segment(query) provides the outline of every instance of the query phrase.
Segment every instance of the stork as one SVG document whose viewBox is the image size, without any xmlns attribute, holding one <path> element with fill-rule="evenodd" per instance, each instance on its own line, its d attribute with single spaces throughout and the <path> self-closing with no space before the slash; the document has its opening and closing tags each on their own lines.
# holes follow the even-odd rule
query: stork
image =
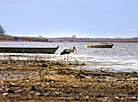
<svg viewBox="0 0 138 102">
<path fill-rule="evenodd" d="M 65 49 L 59 54 L 62 55 L 67 55 L 67 62 L 68 60 L 68 54 L 73 53 L 76 51 L 77 51 L 75 47 L 74 45 L 72 49 Z M 64 59 L 65 59 L 65 58 L 64 57 Z"/>
</svg>

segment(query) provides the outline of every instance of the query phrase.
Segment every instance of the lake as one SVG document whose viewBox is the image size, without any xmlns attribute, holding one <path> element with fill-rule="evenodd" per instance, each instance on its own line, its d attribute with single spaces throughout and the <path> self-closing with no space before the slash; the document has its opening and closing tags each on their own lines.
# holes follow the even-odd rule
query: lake
<svg viewBox="0 0 138 102">
<path fill-rule="evenodd" d="M 69 59 L 69 62 L 74 62 L 85 63 L 85 66 L 80 66 L 76 67 L 77 69 L 81 68 L 89 70 L 99 70 L 110 71 L 129 72 L 138 72 L 138 44 L 136 43 L 114 43 L 114 44 L 113 48 L 85 48 L 84 45 L 91 44 L 95 44 L 97 43 L 85 42 L 65 42 L 63 43 L 59 42 L 55 43 L 51 42 L 0 42 L 0 46 L 9 46 L 14 47 L 12 46 L 27 47 L 54 47 L 59 46 L 59 48 L 56 52 L 55 54 L 28 54 L 22 53 L 24 54 L 6 53 L 0 53 L 0 56 L 15 55 L 21 56 L 21 55 L 23 56 L 19 58 L 22 59 L 26 59 L 35 57 L 44 58 L 45 60 L 64 61 L 64 54 L 62 57 L 60 54 L 63 50 L 67 48 L 71 48 L 74 46 L 76 47 L 77 51 L 73 54 L 68 55 Z M 2 57 L 1 58 L 2 60 Z"/>
</svg>

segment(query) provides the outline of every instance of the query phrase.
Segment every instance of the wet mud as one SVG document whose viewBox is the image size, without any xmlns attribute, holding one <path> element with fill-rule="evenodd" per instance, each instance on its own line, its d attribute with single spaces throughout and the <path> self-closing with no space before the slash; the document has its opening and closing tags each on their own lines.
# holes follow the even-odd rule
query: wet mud
<svg viewBox="0 0 138 102">
<path fill-rule="evenodd" d="M 125 101 L 132 102 L 137 102 L 138 100 L 138 73 L 136 72 L 107 72 L 100 70 L 92 70 L 94 71 L 87 70 L 73 69 L 69 69 L 73 66 L 74 67 L 79 66 L 83 66 L 84 62 L 83 64 L 67 64 L 52 61 L 32 60 L 26 60 L 28 61 L 20 60 L 1 60 L 0 63 L 0 101 L 3 102 L 37 102 L 42 102 L 46 101 L 51 102 L 60 102 L 64 101 L 73 102 L 87 101 L 92 102 L 92 101 L 101 102 L 127 102 Z"/>
</svg>

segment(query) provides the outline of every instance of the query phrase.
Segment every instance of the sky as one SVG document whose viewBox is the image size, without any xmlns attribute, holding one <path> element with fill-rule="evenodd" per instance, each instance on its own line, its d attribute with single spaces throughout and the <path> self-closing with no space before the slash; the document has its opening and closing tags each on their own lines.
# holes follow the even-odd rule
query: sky
<svg viewBox="0 0 138 102">
<path fill-rule="evenodd" d="M 34 36 L 53 37 L 51 38 L 58 37 L 72 37 L 72 35 L 76 35 L 78 37 L 102 38 L 118 38 L 138 37 L 138 0 L 0 0 L 0 23 L 4 28 L 6 31 L 8 35 L 19 36 Z"/>
</svg>

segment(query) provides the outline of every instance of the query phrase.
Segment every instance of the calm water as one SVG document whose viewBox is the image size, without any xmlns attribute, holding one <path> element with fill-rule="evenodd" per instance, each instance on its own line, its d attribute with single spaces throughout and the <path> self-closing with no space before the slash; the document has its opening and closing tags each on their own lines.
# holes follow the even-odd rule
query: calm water
<svg viewBox="0 0 138 102">
<path fill-rule="evenodd" d="M 44 58 L 48 60 L 54 60 L 63 61 L 63 57 L 65 56 L 60 56 L 60 51 L 61 53 L 63 49 L 68 48 L 72 48 L 74 45 L 77 49 L 77 52 L 74 53 L 69 55 L 69 61 L 71 62 L 78 61 L 79 63 L 83 63 L 83 61 L 86 65 L 82 67 L 76 67 L 79 68 L 83 68 L 92 70 L 99 69 L 105 70 L 108 71 L 134 71 L 138 72 L 138 44 L 136 43 L 114 43 L 114 44 L 113 48 L 84 48 L 84 45 L 87 44 L 95 44 L 93 43 L 88 43 L 76 42 L 58 43 L 40 42 L 0 42 L 0 46 L 15 46 L 34 47 L 53 47 L 60 46 L 58 50 L 57 50 L 55 54 L 50 54 L 52 55 L 46 54 L 13 54 L 0 53 L 0 56 L 11 55 L 21 55 L 25 56 L 21 58 L 35 57 L 37 56 L 38 57 Z"/>
</svg>

